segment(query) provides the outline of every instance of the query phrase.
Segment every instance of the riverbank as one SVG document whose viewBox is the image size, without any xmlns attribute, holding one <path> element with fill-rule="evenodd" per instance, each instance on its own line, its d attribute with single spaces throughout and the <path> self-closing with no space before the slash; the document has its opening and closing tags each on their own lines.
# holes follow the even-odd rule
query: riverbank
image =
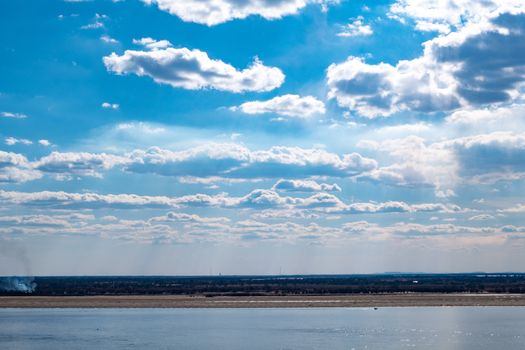
<svg viewBox="0 0 525 350">
<path fill-rule="evenodd" d="M 372 294 L 362 295 L 308 296 L 277 296 L 233 297 L 177 296 L 170 295 L 148 296 L 67 296 L 54 297 L 38 296 L 16 296 L 0 297 L 0 308 L 284 308 L 295 307 L 299 308 L 312 307 L 407 307 L 440 306 L 525 306 L 525 295 L 521 294 Z"/>
</svg>

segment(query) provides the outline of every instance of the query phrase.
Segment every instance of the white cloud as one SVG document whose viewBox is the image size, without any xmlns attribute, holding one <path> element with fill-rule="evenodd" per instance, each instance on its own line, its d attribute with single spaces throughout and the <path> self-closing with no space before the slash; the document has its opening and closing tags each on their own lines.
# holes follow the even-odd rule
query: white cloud
<svg viewBox="0 0 525 350">
<path fill-rule="evenodd" d="M 525 133 L 517 134 L 510 132 L 496 132 L 492 133 L 465 137 L 443 142 L 443 145 L 453 150 L 456 158 L 460 165 L 460 175 L 464 177 L 469 178 L 475 183 L 491 183 L 502 180 L 511 180 L 525 177 Z"/>
<path fill-rule="evenodd" d="M 360 146 L 365 146 L 377 151 L 387 153 L 391 158 L 392 164 L 380 167 L 358 176 L 359 179 L 365 179 L 380 182 L 384 184 L 392 184 L 404 186 L 418 186 L 427 185 L 435 187 L 435 194 L 439 197 L 449 197 L 455 195 L 453 188 L 459 184 L 489 184 L 499 181 L 513 181 L 525 178 L 525 133 L 494 132 L 493 133 L 468 136 L 437 142 L 428 142 L 419 137 L 413 136 L 381 142 L 367 141 L 360 142 Z"/>
<path fill-rule="evenodd" d="M 271 190 L 261 189 L 257 189 L 231 203 L 232 207 L 233 206 L 244 208 L 275 208 L 291 206 L 296 203 L 297 199 L 292 197 L 285 197 L 281 196 L 276 192 Z"/>
<path fill-rule="evenodd" d="M 328 96 L 337 100 L 338 104 L 369 118 L 390 115 L 400 111 L 435 112 L 454 110 L 460 107 L 482 106 L 497 103 L 513 101 L 521 96 L 521 88 L 525 82 L 525 62 L 522 58 L 525 52 L 525 13 L 517 11 L 492 13 L 481 22 L 468 23 L 457 31 L 439 36 L 424 43 L 424 52 L 422 56 L 411 60 L 403 60 L 394 65 L 385 63 L 367 64 L 362 58 L 350 57 L 343 63 L 330 65 L 327 72 Z"/>
<path fill-rule="evenodd" d="M 74 209 L 89 208 L 93 209 L 104 208 L 130 209 L 139 208 L 167 208 L 176 206 L 172 198 L 161 196 L 143 196 L 132 194 L 109 194 L 105 195 L 93 193 L 75 193 L 47 191 L 37 192 L 24 192 L 6 191 L 0 190 L 0 202 L 9 203 L 19 205 L 28 205 L 34 207 L 43 207 L 59 209 L 62 208 L 70 208 Z"/>
<path fill-rule="evenodd" d="M 0 201 L 12 204 L 26 205 L 33 208 L 46 208 L 46 214 L 6 215 L 0 217 L 0 234 L 55 235 L 96 235 L 102 238 L 142 242 L 232 242 L 246 240 L 268 240 L 288 242 L 299 240 L 321 243 L 325 243 L 330 240 L 360 242 L 413 240 L 419 244 L 429 244 L 433 247 L 442 246 L 455 247 L 502 244 L 514 238 L 523 238 L 525 227 L 511 225 L 497 226 L 466 226 L 449 223 L 427 225 L 408 222 L 399 222 L 385 226 L 365 221 L 346 222 L 340 225 L 322 225 L 312 222 L 301 224 L 289 221 L 282 221 L 270 223 L 258 220 L 271 218 L 285 219 L 318 220 L 319 216 L 309 214 L 302 210 L 273 209 L 251 211 L 250 218 L 233 220 L 226 217 L 207 217 L 175 211 L 142 220 L 134 220 L 113 216 L 98 216 L 77 212 L 81 208 L 97 209 L 106 207 L 127 209 L 162 208 L 165 204 L 161 197 L 140 197 L 134 198 L 130 195 L 101 195 L 86 194 L 83 198 L 78 194 L 69 194 L 62 192 L 41 192 L 34 194 L 0 191 Z M 61 210 L 55 211 L 47 211 L 54 208 Z M 379 207 L 385 203 L 377 203 Z M 327 220 L 332 216 L 324 216 Z"/>
<path fill-rule="evenodd" d="M 372 27 L 369 25 L 364 23 L 364 19 L 361 15 L 351 22 L 345 25 L 339 33 L 337 33 L 337 36 L 344 37 L 367 36 L 373 35 Z"/>
<path fill-rule="evenodd" d="M 167 40 L 162 40 L 158 41 L 149 37 L 145 37 L 147 38 L 135 39 L 132 40 L 133 44 L 144 46 L 146 48 L 150 50 L 164 49 L 172 46 L 172 44 Z"/>
<path fill-rule="evenodd" d="M 461 212 L 463 209 L 458 206 L 453 204 L 433 203 L 409 204 L 401 201 L 391 201 L 379 203 L 374 203 L 370 202 L 366 203 L 354 203 L 341 205 L 340 201 L 333 200 L 331 202 L 326 199 L 328 195 L 325 195 L 326 198 L 321 202 L 323 207 L 327 207 L 326 211 L 332 213 L 360 214 L 385 213 L 404 213 L 427 212 L 443 212 L 448 213 Z M 314 204 L 308 204 L 308 208 L 315 208 L 317 204 L 314 201 Z M 334 205 L 326 205 L 326 203 L 333 204 Z"/>
<path fill-rule="evenodd" d="M 470 221 L 484 221 L 494 219 L 494 216 L 489 214 L 481 214 L 473 216 L 468 219 Z"/>
<path fill-rule="evenodd" d="M 211 26 L 237 19 L 243 19 L 252 15 L 257 15 L 269 20 L 279 19 L 285 16 L 295 14 L 309 3 L 321 4 L 324 10 L 331 3 L 338 3 L 340 0 L 236 0 L 187 0 L 183 1 L 175 0 L 141 0 L 148 4 L 155 4 L 162 10 L 177 16 L 186 22 L 194 22 Z"/>
<path fill-rule="evenodd" d="M 8 152 L 0 151 L 0 183 L 18 183 L 30 181 L 38 179 L 42 177 L 42 175 L 39 171 L 35 171 L 32 167 L 30 163 L 27 158 L 22 155 L 14 153 Z"/>
<path fill-rule="evenodd" d="M 371 118 L 389 115 L 404 110 L 412 110 L 424 112 L 439 110 L 448 110 L 459 107 L 459 101 L 454 94 L 455 82 L 450 76 L 434 69 L 433 61 L 431 65 L 423 59 L 415 59 L 411 61 L 401 61 L 395 66 L 384 63 L 373 65 L 365 63 L 363 59 L 355 57 L 349 57 L 346 61 L 340 64 L 331 64 L 327 71 L 327 83 L 329 90 L 328 98 L 335 98 L 340 106 L 357 111 L 360 115 Z"/>
<path fill-rule="evenodd" d="M 266 209 L 264 210 L 259 210 L 252 214 L 250 217 L 256 220 L 279 219 L 283 218 L 292 219 L 300 219 L 317 220 L 322 216 L 319 214 L 311 211 L 307 211 L 300 209 Z"/>
<path fill-rule="evenodd" d="M 356 153 L 340 155 L 320 149 L 305 149 L 297 147 L 288 147 L 276 146 L 266 150 L 251 150 L 242 145 L 209 143 L 201 146 L 179 151 L 173 151 L 156 147 L 145 150 L 136 150 L 127 154 L 90 153 L 86 152 L 53 152 L 37 160 L 20 165 L 23 168 L 30 168 L 36 171 L 51 175 L 60 180 L 68 180 L 78 176 L 87 176 L 102 177 L 104 171 L 115 169 L 133 173 L 172 176 L 181 179 L 196 179 L 201 182 L 238 181 L 277 178 L 294 178 L 301 179 L 317 176 L 351 177 L 378 167 L 376 161 Z M 121 124 L 122 129 L 139 130 L 143 133 L 158 134 L 165 131 L 148 125 L 143 129 L 139 124 Z M 44 140 L 41 145 L 49 143 Z"/>
<path fill-rule="evenodd" d="M 500 210 L 500 212 L 505 213 L 525 213 L 525 204 L 517 204 L 517 205 L 512 207 Z"/>
<path fill-rule="evenodd" d="M 404 202 L 392 201 L 379 203 L 371 202 L 346 204 L 334 195 L 326 193 L 317 193 L 307 198 L 283 196 L 274 191 L 265 189 L 256 189 L 241 197 L 232 197 L 225 194 L 212 195 L 202 194 L 187 195 L 179 197 L 153 196 L 147 196 L 132 194 L 115 194 L 75 193 L 46 191 L 40 192 L 21 192 L 0 190 L 0 203 L 52 209 L 99 209 L 103 208 L 126 209 L 151 208 L 211 207 L 229 209 L 293 209 L 313 210 L 320 213 L 357 214 L 437 212 L 451 213 L 464 211 L 455 204 L 431 203 L 409 204 Z M 171 217 L 162 217 L 163 221 L 181 221 L 188 220 L 199 221 L 199 217 L 194 217 L 182 215 L 171 215 Z"/>
<path fill-rule="evenodd" d="M 66 227 L 70 226 L 69 222 L 63 217 L 43 215 L 22 215 L 18 216 L 6 216 L 0 217 L 0 226 L 3 225 L 40 226 L 61 226 Z"/>
<path fill-rule="evenodd" d="M 455 29 L 460 29 L 469 23 L 482 21 L 493 12 L 500 12 L 504 10 L 521 10 L 525 9 L 525 5 L 522 0 L 508 0 L 504 1 L 490 0 L 456 0 L 446 1 L 424 0 L 398 0 L 390 7 L 390 12 L 393 17 L 401 20 L 408 19 L 415 21 L 416 25 L 416 29 L 423 31 L 435 31 L 443 33 L 447 33 Z"/>
<path fill-rule="evenodd" d="M 27 115 L 22 113 L 5 112 L 5 111 L 0 113 L 0 116 L 6 118 L 19 119 L 23 119 L 27 118 Z"/>
<path fill-rule="evenodd" d="M 202 217 L 198 215 L 194 214 L 190 214 L 177 212 L 168 212 L 166 215 L 154 217 L 148 220 L 151 222 L 180 222 L 185 223 L 183 222 L 208 223 L 227 223 L 231 221 L 229 218 L 223 217 Z"/>
<path fill-rule="evenodd" d="M 281 70 L 275 67 L 266 67 L 258 58 L 247 68 L 240 70 L 222 61 L 209 58 L 207 53 L 196 49 L 192 50 L 185 48 L 166 48 L 147 51 L 126 50 L 124 54 L 120 56 L 115 53 L 103 58 L 107 70 L 116 74 L 133 74 L 150 77 L 157 83 L 170 85 L 174 87 L 192 90 L 207 89 L 213 89 L 238 93 L 249 91 L 269 91 L 281 86 L 284 81 L 285 77 Z"/>
<path fill-rule="evenodd" d="M 115 103 L 103 102 L 101 105 L 102 108 L 108 109 L 112 109 L 114 110 L 119 109 L 120 105 Z"/>
<path fill-rule="evenodd" d="M 102 35 L 99 39 L 105 43 L 112 44 L 118 44 L 119 42 L 119 41 L 107 35 Z"/>
<path fill-rule="evenodd" d="M 298 95 L 288 94 L 282 96 L 278 96 L 266 101 L 254 101 L 246 102 L 237 107 L 232 107 L 231 110 L 239 110 L 247 114 L 256 114 L 273 113 L 285 116 L 301 118 L 308 118 L 316 114 L 325 114 L 325 104 L 312 96 L 306 96 L 302 97 Z"/>
<path fill-rule="evenodd" d="M 356 153 L 346 154 L 342 156 L 319 149 L 305 149 L 297 147 L 286 147 L 276 146 L 266 150 L 250 150 L 243 146 L 235 144 L 208 144 L 183 151 L 171 151 L 154 147 L 146 151 L 139 150 L 132 152 L 129 156 L 131 162 L 125 167 L 128 171 L 140 173 L 153 173 L 166 176 L 183 176 L 206 177 L 217 176 L 227 178 L 300 178 L 318 176 L 349 177 L 374 168 L 378 165 L 373 159 L 366 158 Z"/>
<path fill-rule="evenodd" d="M 384 141 L 380 143 L 376 142 L 359 142 L 360 147 L 373 147 L 376 151 L 385 152 L 390 156 L 393 162 L 392 164 L 374 169 L 370 172 L 362 175 L 360 178 L 380 182 L 384 184 L 389 184 L 405 186 L 433 186 L 439 191 L 445 193 L 459 182 L 459 165 L 455 158 L 451 148 L 441 143 L 427 143 L 423 138 L 415 136 L 409 136 L 404 138 Z"/>
<path fill-rule="evenodd" d="M 382 135 L 389 135 L 391 139 L 393 135 L 404 134 L 417 134 L 429 131 L 433 129 L 433 125 L 428 123 L 418 122 L 419 123 L 407 124 L 402 124 L 382 127 L 375 130 L 375 132 Z"/>
<path fill-rule="evenodd" d="M 104 23 L 103 23 L 100 21 L 95 21 L 95 22 L 81 26 L 81 29 L 86 30 L 98 29 L 103 28 L 105 27 Z"/>
<path fill-rule="evenodd" d="M 81 29 L 85 30 L 89 30 L 105 28 L 105 25 L 103 21 L 104 21 L 110 18 L 107 15 L 103 14 L 96 13 L 93 22 L 89 24 L 81 26 Z"/>
<path fill-rule="evenodd" d="M 133 133 L 158 134 L 165 132 L 167 130 L 163 127 L 153 124 L 141 122 L 127 122 L 125 123 L 120 123 L 115 126 L 116 131 L 127 131 Z"/>
<path fill-rule="evenodd" d="M 513 132 L 523 119 L 523 115 L 525 115 L 525 105 L 521 104 L 513 104 L 508 106 L 489 107 L 478 109 L 463 109 L 456 111 L 445 118 L 446 123 L 450 126 L 463 128 L 467 127 L 472 128 L 482 128 L 488 130 L 492 130 L 504 128 Z"/>
<path fill-rule="evenodd" d="M 292 192 L 330 192 L 334 191 L 341 192 L 341 188 L 336 184 L 330 184 L 322 183 L 320 184 L 315 181 L 311 180 L 292 180 L 280 179 L 273 185 L 272 189 L 279 191 Z"/>
<path fill-rule="evenodd" d="M 435 248 L 440 247 L 452 248 L 502 244 L 517 237 L 522 238 L 525 231 L 524 227 L 510 225 L 486 227 L 478 227 L 444 224 L 427 225 L 399 222 L 391 225 L 383 226 L 365 221 L 348 222 L 340 226 L 323 226 L 312 222 L 301 224 L 287 221 L 275 223 L 270 223 L 249 219 L 228 222 L 226 218 L 206 218 L 189 214 L 181 214 L 182 221 L 177 220 L 162 220 L 170 215 L 155 217 L 148 220 L 131 220 L 112 217 L 112 220 L 97 219 L 91 215 L 74 219 L 69 215 L 40 215 L 8 216 L 0 218 L 0 234 L 55 235 L 96 235 L 102 238 L 149 243 L 230 242 L 270 240 L 270 241 L 293 242 L 299 240 L 319 243 L 351 241 L 356 243 L 363 242 L 369 243 L 388 240 L 394 242 L 408 242 L 412 240 L 419 245 L 427 244 Z"/>
<path fill-rule="evenodd" d="M 329 213 L 354 214 L 395 213 L 422 212 L 445 212 L 450 213 L 463 211 L 459 206 L 452 204 L 432 203 L 410 204 L 403 202 L 392 201 L 380 203 L 366 202 L 368 203 L 356 203 L 346 204 L 337 197 L 331 194 L 321 192 L 306 198 L 298 197 L 281 196 L 276 191 L 261 189 L 257 189 L 242 197 L 229 197 L 222 195 L 213 196 L 203 195 L 193 195 L 180 197 L 174 200 L 178 205 L 191 206 L 207 206 L 231 208 L 244 208 L 267 209 L 277 208 L 294 209 L 306 209 Z"/>
<path fill-rule="evenodd" d="M 5 138 L 5 144 L 9 146 L 12 146 L 17 144 L 30 145 L 33 143 L 31 140 L 25 139 L 20 139 L 12 137 L 9 137 Z"/>
<path fill-rule="evenodd" d="M 48 174 L 52 174 L 59 179 L 69 179 L 74 176 L 83 176 L 102 177 L 101 171 L 108 170 L 118 165 L 122 165 L 129 162 L 128 158 L 103 153 L 97 154 L 82 152 L 71 152 L 67 153 L 53 152 L 32 163 L 33 168 Z"/>
<path fill-rule="evenodd" d="M 456 195 L 456 194 L 453 190 L 449 189 L 445 189 L 447 190 L 436 190 L 435 192 L 435 196 L 438 198 L 444 198 L 455 197 Z"/>
<path fill-rule="evenodd" d="M 39 144 L 43 146 L 48 147 L 52 145 L 50 141 L 46 139 L 40 139 L 38 142 Z"/>
</svg>

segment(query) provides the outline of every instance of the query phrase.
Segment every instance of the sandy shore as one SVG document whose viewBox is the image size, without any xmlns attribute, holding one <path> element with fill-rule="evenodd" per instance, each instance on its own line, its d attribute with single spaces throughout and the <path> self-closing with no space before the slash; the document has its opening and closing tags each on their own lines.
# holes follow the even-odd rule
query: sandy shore
<svg viewBox="0 0 525 350">
<path fill-rule="evenodd" d="M 525 306 L 525 295 L 513 294 L 385 294 L 381 295 L 356 295 L 334 296 L 274 296 L 252 297 L 218 297 L 188 296 L 101 296 L 79 297 L 44 297 L 36 296 L 0 297 L 0 308 L 262 308 L 307 307 L 406 307 L 429 306 Z"/>
</svg>

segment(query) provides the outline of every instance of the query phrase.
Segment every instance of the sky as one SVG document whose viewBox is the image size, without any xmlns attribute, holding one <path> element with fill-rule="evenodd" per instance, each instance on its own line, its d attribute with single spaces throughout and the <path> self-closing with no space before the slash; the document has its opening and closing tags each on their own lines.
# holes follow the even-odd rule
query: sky
<svg viewBox="0 0 525 350">
<path fill-rule="evenodd" d="M 317 274 L 407 272 L 525 271 L 525 0 L 389 0 L 48 0 L 1 1 L 0 7 L 0 275 L 118 275 Z"/>
</svg>

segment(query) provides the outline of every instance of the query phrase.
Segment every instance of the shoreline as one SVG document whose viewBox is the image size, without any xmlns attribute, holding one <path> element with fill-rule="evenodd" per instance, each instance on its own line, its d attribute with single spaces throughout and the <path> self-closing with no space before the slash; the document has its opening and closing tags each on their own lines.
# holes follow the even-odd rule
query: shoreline
<svg viewBox="0 0 525 350">
<path fill-rule="evenodd" d="M 369 294 L 347 295 L 312 296 L 250 296 L 246 297 L 226 296 L 209 297 L 201 296 L 162 295 L 112 296 L 10 296 L 0 297 L 0 309 L 7 308 L 307 308 L 314 307 L 318 308 L 341 307 L 426 307 L 459 306 L 525 306 L 525 294 L 415 294 Z"/>
</svg>

